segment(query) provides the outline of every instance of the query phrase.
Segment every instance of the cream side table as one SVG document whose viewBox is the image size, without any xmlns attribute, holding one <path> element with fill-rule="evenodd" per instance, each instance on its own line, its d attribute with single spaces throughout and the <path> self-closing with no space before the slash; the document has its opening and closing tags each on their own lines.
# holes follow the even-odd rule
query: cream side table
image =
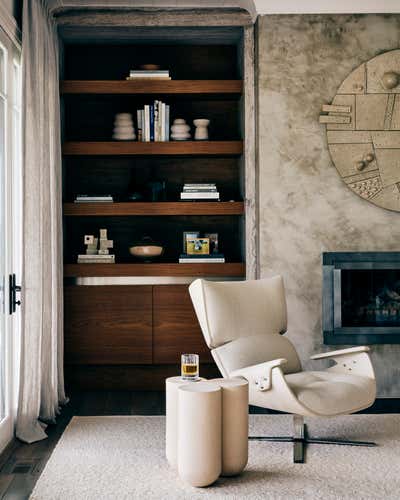
<svg viewBox="0 0 400 500">
<path fill-rule="evenodd" d="M 248 381 L 243 378 L 237 377 L 224 379 L 222 378 L 209 380 L 210 383 L 219 385 L 222 390 L 222 470 L 221 475 L 226 476 L 233 476 L 241 473 L 247 464 L 248 458 L 248 403 L 249 399 L 248 392 Z"/>
<path fill-rule="evenodd" d="M 183 385 L 188 384 L 195 384 L 206 379 L 199 378 L 197 381 L 190 381 L 184 380 L 179 376 L 167 378 L 166 381 L 166 456 L 168 461 L 172 467 L 177 468 L 177 452 L 178 430 L 178 388 Z"/>
<path fill-rule="evenodd" d="M 178 471 L 181 479 L 196 487 L 208 486 L 217 480 L 222 470 L 222 391 L 219 385 L 208 382 L 186 384 L 179 387 L 178 392 L 178 420 L 179 424 L 178 441 Z"/>
</svg>

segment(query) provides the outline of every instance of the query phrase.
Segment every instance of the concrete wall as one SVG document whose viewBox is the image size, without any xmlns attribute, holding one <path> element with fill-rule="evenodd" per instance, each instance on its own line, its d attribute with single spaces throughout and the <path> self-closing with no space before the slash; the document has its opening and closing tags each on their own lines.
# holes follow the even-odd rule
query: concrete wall
<svg viewBox="0 0 400 500">
<path fill-rule="evenodd" d="M 400 250 L 400 214 L 381 209 L 357 197 L 342 182 L 328 154 L 325 128 L 317 122 L 322 103 L 330 102 L 343 79 L 362 62 L 382 52 L 400 47 L 400 15 L 292 15 L 288 16 L 261 16 L 258 20 L 258 102 L 260 241 L 260 272 L 262 277 L 279 272 L 286 278 L 289 318 L 289 336 L 296 346 L 306 367 L 318 367 L 319 363 L 306 361 L 311 354 L 327 349 L 322 344 L 321 321 L 321 251 L 377 251 Z M 377 373 L 379 397 L 400 397 L 400 345 L 373 346 L 373 359 Z"/>
</svg>

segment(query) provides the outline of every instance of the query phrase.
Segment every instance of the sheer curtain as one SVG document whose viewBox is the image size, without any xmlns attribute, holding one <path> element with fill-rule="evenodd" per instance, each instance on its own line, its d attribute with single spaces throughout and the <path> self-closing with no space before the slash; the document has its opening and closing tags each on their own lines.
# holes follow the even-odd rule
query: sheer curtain
<svg viewBox="0 0 400 500">
<path fill-rule="evenodd" d="M 29 443 L 47 437 L 44 431 L 45 423 L 54 421 L 60 405 L 66 402 L 64 390 L 63 369 L 62 220 L 61 165 L 58 47 L 56 26 L 47 9 L 45 0 L 24 0 L 22 54 L 23 76 L 23 245 L 21 373 L 19 403 L 16 434 L 19 438 Z"/>
</svg>

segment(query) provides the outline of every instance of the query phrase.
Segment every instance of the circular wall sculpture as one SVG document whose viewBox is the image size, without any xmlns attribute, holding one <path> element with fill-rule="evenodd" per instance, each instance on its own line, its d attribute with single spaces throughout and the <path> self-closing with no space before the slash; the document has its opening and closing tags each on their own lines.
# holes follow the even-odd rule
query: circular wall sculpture
<svg viewBox="0 0 400 500">
<path fill-rule="evenodd" d="M 328 145 L 332 160 L 342 179 L 353 192 L 378 206 L 391 210 L 400 211 L 400 49 L 384 53 L 364 63 L 357 68 L 343 81 L 331 105 L 323 105 L 322 111 L 327 113 L 320 116 L 320 122 L 326 124 Z"/>
</svg>

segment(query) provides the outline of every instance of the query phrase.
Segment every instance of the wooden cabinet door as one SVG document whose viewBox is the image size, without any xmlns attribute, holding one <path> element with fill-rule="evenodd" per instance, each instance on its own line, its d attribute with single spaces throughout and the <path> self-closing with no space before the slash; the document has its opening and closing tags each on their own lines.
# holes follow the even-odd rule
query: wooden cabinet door
<svg viewBox="0 0 400 500">
<path fill-rule="evenodd" d="M 117 286 L 66 286 L 64 290 L 65 354 L 65 364 L 152 364 L 152 286 L 127 286 L 119 285 Z"/>
<path fill-rule="evenodd" d="M 158 285 L 153 287 L 153 362 L 161 364 L 176 364 L 180 363 L 180 355 L 183 353 L 196 353 L 200 355 L 200 363 L 208 363 L 212 361 L 212 357 L 204 339 L 193 308 L 189 294 L 187 285 Z"/>
</svg>

